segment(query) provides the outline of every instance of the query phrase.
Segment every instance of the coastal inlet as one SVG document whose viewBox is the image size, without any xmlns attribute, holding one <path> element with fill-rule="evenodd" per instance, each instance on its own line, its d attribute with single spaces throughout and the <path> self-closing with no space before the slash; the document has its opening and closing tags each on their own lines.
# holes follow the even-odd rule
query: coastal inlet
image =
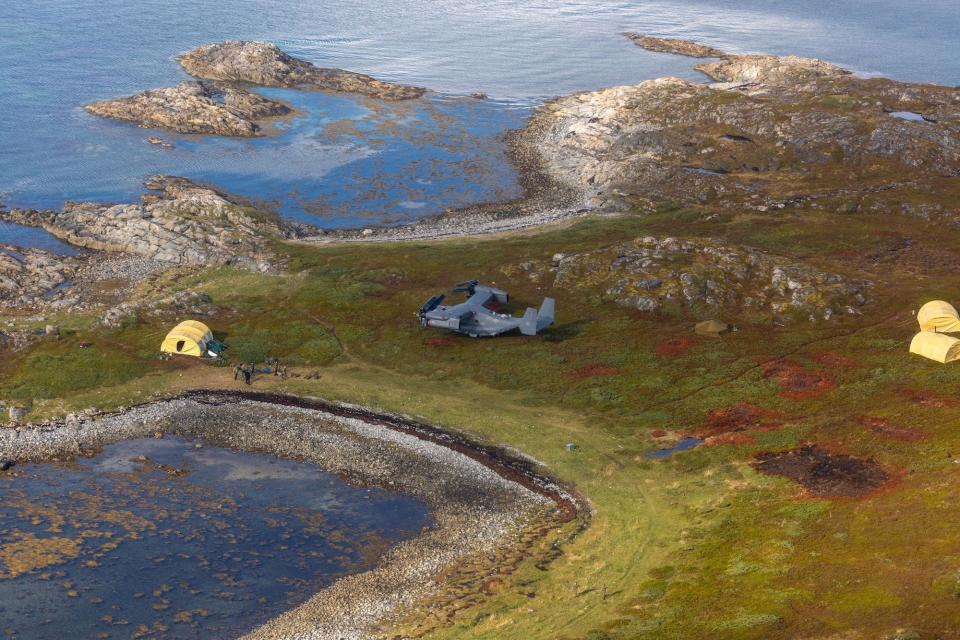
<svg viewBox="0 0 960 640">
<path fill-rule="evenodd" d="M 206 446 L 189 438 L 137 439 L 110 445 L 94 456 L 67 463 L 24 464 L 0 475 L 0 626 L 7 638 L 220 638 L 240 636 L 284 611 L 300 605 L 342 575 L 371 569 L 396 542 L 416 536 L 431 521 L 425 503 L 410 496 L 351 485 L 312 464 Z"/>
<path fill-rule="evenodd" d="M 434 595 L 442 585 L 435 577 L 456 569 L 469 559 L 493 557 L 513 545 L 528 525 L 540 532 L 577 517 L 578 507 L 557 487 L 517 462 L 403 418 L 288 396 L 200 391 L 102 416 L 71 414 L 66 420 L 37 429 L 0 429 L 0 457 L 17 463 L 0 476 L 0 629 L 17 638 L 102 637 L 290 639 L 294 638 L 372 638 L 383 621 Z"/>
</svg>

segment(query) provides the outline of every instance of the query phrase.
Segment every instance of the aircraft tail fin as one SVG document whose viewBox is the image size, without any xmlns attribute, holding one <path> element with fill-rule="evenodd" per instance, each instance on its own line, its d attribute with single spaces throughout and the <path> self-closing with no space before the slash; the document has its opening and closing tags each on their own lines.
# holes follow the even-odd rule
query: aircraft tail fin
<svg viewBox="0 0 960 640">
<path fill-rule="evenodd" d="M 555 300 L 549 297 L 544 299 L 539 311 L 536 324 L 536 330 L 539 331 L 553 324 L 555 317 Z"/>
<path fill-rule="evenodd" d="M 521 334 L 531 336 L 536 335 L 538 324 L 538 313 L 536 309 L 532 308 L 528 308 L 520 322 L 519 327 Z"/>
<path fill-rule="evenodd" d="M 519 328 L 523 335 L 535 335 L 543 329 L 553 324 L 555 311 L 555 302 L 553 298 L 545 298 L 539 310 L 532 308 L 528 308 L 520 322 Z"/>
</svg>

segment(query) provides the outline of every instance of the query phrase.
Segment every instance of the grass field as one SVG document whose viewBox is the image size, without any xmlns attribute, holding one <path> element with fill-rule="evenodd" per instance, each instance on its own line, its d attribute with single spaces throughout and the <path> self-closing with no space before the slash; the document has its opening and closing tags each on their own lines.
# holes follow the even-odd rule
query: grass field
<svg viewBox="0 0 960 640">
<path fill-rule="evenodd" d="M 206 292 L 223 312 L 208 321 L 236 361 L 277 357 L 295 371 L 320 371 L 320 380 L 260 378 L 256 384 L 413 415 L 488 443 L 508 445 L 541 461 L 549 473 L 580 491 L 596 511 L 587 529 L 569 540 L 570 530 L 555 531 L 563 553 L 542 571 L 531 558 L 429 636 L 436 638 L 554 639 L 681 638 L 960 638 L 960 536 L 954 486 L 960 478 L 960 399 L 955 399 L 960 370 L 908 355 L 907 346 L 917 327 L 913 312 L 928 298 L 956 300 L 960 279 L 954 252 L 960 231 L 918 219 L 817 211 L 705 215 L 703 211 L 667 208 L 654 215 L 587 219 L 576 224 L 508 237 L 378 245 L 283 246 L 290 272 L 274 277 L 214 268 L 166 283 L 156 296 L 181 288 Z M 515 267 L 526 260 L 549 261 L 552 254 L 595 248 L 642 235 L 715 238 L 751 246 L 875 283 L 863 315 L 777 326 L 761 316 L 697 308 L 646 314 L 532 281 Z M 24 353 L 5 352 L 0 367 L 0 398 L 32 402 L 33 418 L 94 405 L 109 408 L 201 386 L 233 386 L 232 371 L 186 360 L 159 361 L 155 352 L 173 318 L 147 319 L 108 331 L 81 317 L 61 317 L 62 338 L 42 338 Z M 557 298 L 557 325 L 540 336 L 475 340 L 420 328 L 414 313 L 425 298 L 471 277 L 510 290 L 514 313 L 550 294 Z M 791 449 L 805 443 L 881 463 L 891 480 L 880 490 L 857 498 L 814 498 L 791 480 L 759 474 L 750 464 L 757 452 Z M 744 403 L 756 408 L 763 421 L 661 461 L 644 454 L 703 428 L 721 413 Z M 693 322 L 718 315 L 740 329 L 717 340 L 693 335 Z M 791 376 L 823 382 L 802 393 L 791 393 Z M 416 628 L 416 619 L 399 621 L 400 630 Z"/>
</svg>

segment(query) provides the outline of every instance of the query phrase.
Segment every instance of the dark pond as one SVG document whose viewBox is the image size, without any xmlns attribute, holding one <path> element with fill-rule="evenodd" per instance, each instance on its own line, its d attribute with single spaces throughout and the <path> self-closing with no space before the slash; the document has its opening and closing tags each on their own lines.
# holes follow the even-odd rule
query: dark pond
<svg viewBox="0 0 960 640">
<path fill-rule="evenodd" d="M 170 438 L 144 439 L 114 444 L 95 457 L 64 464 L 21 465 L 0 475 L 0 637 L 30 638 L 229 638 L 241 635 L 283 611 L 301 603 L 340 576 L 373 568 L 388 548 L 419 533 L 430 522 L 426 505 L 413 498 L 381 490 L 356 487 L 310 464 L 204 446 L 198 449 L 192 441 Z"/>
<path fill-rule="evenodd" d="M 702 439 L 692 437 L 688 437 L 680 440 L 670 447 L 662 448 L 646 452 L 646 457 L 656 459 L 662 459 L 667 458 L 676 453 L 688 450 L 696 447 L 703 443 Z"/>
</svg>

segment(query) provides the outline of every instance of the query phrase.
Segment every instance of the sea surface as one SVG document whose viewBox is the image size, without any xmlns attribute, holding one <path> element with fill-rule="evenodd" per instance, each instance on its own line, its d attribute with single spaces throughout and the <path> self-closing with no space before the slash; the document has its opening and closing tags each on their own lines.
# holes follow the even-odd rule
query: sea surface
<svg viewBox="0 0 960 640">
<path fill-rule="evenodd" d="M 409 496 L 350 485 L 310 464 L 204 446 L 182 438 L 132 440 L 112 445 L 96 456 L 73 463 L 20 465 L 0 476 L 0 637 L 22 640 L 64 638 L 235 638 L 286 610 L 297 606 L 342 575 L 371 569 L 391 546 L 420 533 L 430 522 L 426 504 Z"/>
<path fill-rule="evenodd" d="M 287 216 L 330 227 L 404 223 L 450 208 L 519 195 L 518 181 L 506 159 L 501 135 L 523 123 L 532 108 L 552 96 L 668 75 L 697 79 L 691 59 L 642 51 L 620 35 L 625 30 L 698 40 L 733 52 L 766 52 L 820 57 L 862 73 L 957 85 L 960 79 L 956 56 L 960 19 L 957 0 L 662 0 L 597 2 L 593 0 L 383 0 L 375 3 L 346 0 L 4 0 L 0 5 L 0 114 L 0 200 L 8 206 L 59 208 L 65 200 L 131 201 L 140 195 L 144 178 L 162 172 L 207 181 L 274 206 Z M 432 89 L 425 100 L 398 104 L 316 93 L 271 90 L 264 93 L 291 101 L 302 113 L 272 138 L 244 140 L 159 133 L 174 149 L 146 143 L 157 132 L 88 115 L 82 105 L 188 79 L 173 57 L 198 45 L 225 39 L 264 39 L 319 65 L 341 67 Z M 0 242 L 12 240 L 8 230 L 0 228 Z M 490 96 L 485 101 L 469 97 L 477 92 Z"/>
</svg>

